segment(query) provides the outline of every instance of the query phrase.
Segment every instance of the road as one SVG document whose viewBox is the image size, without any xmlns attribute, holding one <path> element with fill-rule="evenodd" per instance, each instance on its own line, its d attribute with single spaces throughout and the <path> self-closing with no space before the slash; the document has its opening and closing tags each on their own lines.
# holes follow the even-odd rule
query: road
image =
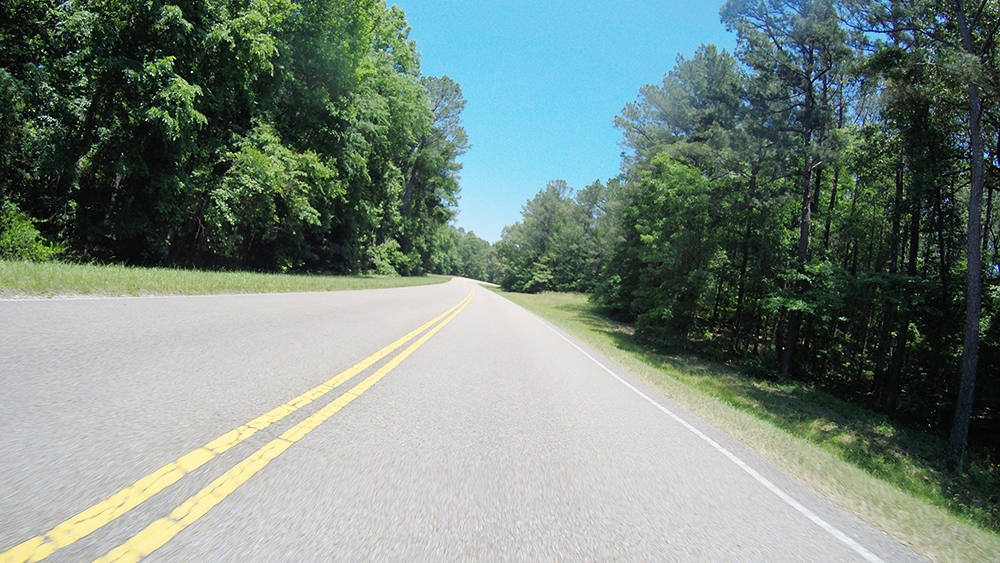
<svg viewBox="0 0 1000 563">
<path fill-rule="evenodd" d="M 743 445 L 632 378 L 615 365 L 505 299 L 469 281 L 457 279 L 440 285 L 385 290 L 300 294 L 0 301 L 0 561 L 81 561 L 104 560 L 201 561 L 920 561 L 912 552 L 842 510 Z"/>
</svg>

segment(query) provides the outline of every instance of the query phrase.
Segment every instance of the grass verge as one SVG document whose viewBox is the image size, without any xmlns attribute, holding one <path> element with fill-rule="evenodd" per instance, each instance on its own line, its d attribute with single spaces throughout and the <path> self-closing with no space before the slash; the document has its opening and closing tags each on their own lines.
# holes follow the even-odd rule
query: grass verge
<svg viewBox="0 0 1000 563">
<path fill-rule="evenodd" d="M 83 295 L 98 296 L 181 295 L 234 293 L 300 292 L 390 288 L 441 283 L 449 280 L 450 276 L 399 277 L 377 276 L 340 276 L 267 274 L 244 272 L 211 272 L 191 270 L 128 267 L 113 265 L 84 265 L 55 262 L 38 263 L 0 260 L 0 297 L 49 297 Z"/>
<path fill-rule="evenodd" d="M 943 441 L 893 425 L 889 419 L 839 400 L 820 391 L 799 385 L 778 385 L 745 377 L 733 368 L 693 357 L 660 354 L 636 342 L 629 326 L 608 320 L 584 295 L 553 293 L 529 295 L 495 291 L 563 328 L 634 375 L 749 446 L 846 509 L 932 561 L 996 561 L 1000 559 L 996 466 L 973 465 L 968 474 L 957 479 L 936 469 Z"/>
</svg>

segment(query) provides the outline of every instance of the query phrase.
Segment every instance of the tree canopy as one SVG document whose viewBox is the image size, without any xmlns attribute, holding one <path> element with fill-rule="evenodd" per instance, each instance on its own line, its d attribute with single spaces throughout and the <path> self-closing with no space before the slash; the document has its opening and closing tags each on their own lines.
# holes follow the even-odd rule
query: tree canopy
<svg viewBox="0 0 1000 563">
<path fill-rule="evenodd" d="M 0 199 L 33 219 L 44 236 L 61 244 L 77 259 L 152 265 L 343 272 L 420 273 L 431 269 L 434 239 L 455 213 L 458 195 L 459 158 L 469 146 L 459 118 L 465 103 L 459 85 L 446 77 L 421 76 L 420 60 L 402 11 L 379 0 L 307 0 L 295 3 L 284 0 L 177 0 L 172 2 L 17 0 L 0 5 Z"/>
</svg>

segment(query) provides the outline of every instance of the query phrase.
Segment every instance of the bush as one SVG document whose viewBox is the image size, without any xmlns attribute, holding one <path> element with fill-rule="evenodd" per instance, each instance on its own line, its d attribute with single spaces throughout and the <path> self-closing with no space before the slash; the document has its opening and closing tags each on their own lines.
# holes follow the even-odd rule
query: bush
<svg viewBox="0 0 1000 563">
<path fill-rule="evenodd" d="M 13 260 L 34 261 L 38 262 L 51 260 L 64 251 L 62 246 L 49 244 L 43 238 L 30 217 L 21 211 L 14 203 L 7 200 L 0 209 L 0 259 Z"/>
</svg>

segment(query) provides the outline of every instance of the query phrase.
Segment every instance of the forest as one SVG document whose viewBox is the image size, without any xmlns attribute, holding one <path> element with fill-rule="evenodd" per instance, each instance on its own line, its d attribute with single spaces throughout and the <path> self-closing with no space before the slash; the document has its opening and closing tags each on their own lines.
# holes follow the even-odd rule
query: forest
<svg viewBox="0 0 1000 563">
<path fill-rule="evenodd" d="M 967 443 L 998 453 L 1000 444 L 1000 254 L 997 247 L 1000 236 L 1000 127 L 999 4 L 989 0 L 727 0 L 720 18 L 738 40 L 734 53 L 703 44 L 691 58 L 679 57 L 660 84 L 645 85 L 614 121 L 623 134 L 621 175 L 577 190 L 553 180 L 523 207 L 521 220 L 505 229 L 495 248 L 495 279 L 511 292 L 584 291 L 611 316 L 634 326 L 636 337 L 654 346 L 706 353 L 740 365 L 753 376 L 812 385 L 948 440 L 944 463 L 960 469 Z"/>
<path fill-rule="evenodd" d="M 422 76 L 419 55 L 402 11 L 379 0 L 345 2 L 338 0 L 188 0 L 146 2 L 94 0 L 9 0 L 0 4 L 0 250 L 4 257 L 195 268 L 380 274 L 462 273 L 480 239 L 449 224 L 458 207 L 460 156 L 470 147 L 460 117 L 465 102 L 459 85 L 447 77 Z"/>
</svg>

